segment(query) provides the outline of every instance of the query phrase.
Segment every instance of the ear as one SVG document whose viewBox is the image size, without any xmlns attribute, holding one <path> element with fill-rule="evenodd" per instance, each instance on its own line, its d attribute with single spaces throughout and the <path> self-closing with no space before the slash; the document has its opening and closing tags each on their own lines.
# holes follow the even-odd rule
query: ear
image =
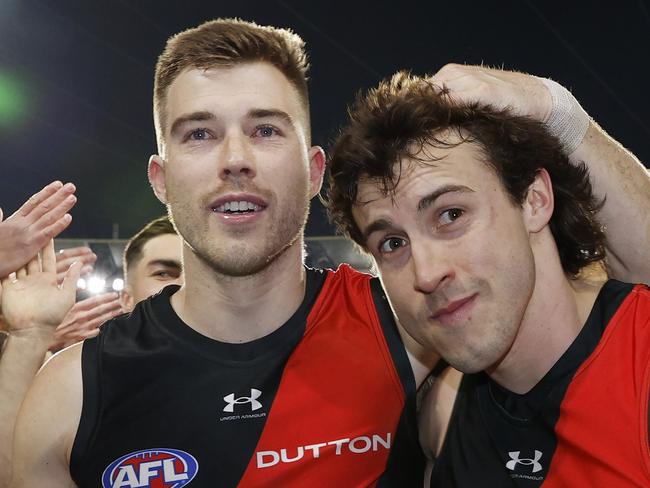
<svg viewBox="0 0 650 488">
<path fill-rule="evenodd" d="M 542 230 L 549 222 L 553 213 L 554 207 L 554 199 L 552 183 L 549 174 L 545 169 L 541 168 L 538 171 L 533 182 L 529 187 L 523 205 L 524 217 L 527 228 L 530 233 L 536 233 Z"/>
<path fill-rule="evenodd" d="M 310 198 L 312 198 L 320 192 L 322 185 L 326 159 L 324 151 L 320 146 L 313 146 L 309 149 L 310 179 Z"/>
<path fill-rule="evenodd" d="M 127 313 L 132 311 L 134 307 L 134 301 L 131 290 L 129 286 L 126 286 L 122 291 L 119 298 L 122 309 L 123 312 Z"/>
<path fill-rule="evenodd" d="M 152 155 L 149 160 L 148 167 L 148 178 L 156 196 L 163 205 L 167 203 L 166 193 L 164 159 L 158 155 Z"/>
</svg>

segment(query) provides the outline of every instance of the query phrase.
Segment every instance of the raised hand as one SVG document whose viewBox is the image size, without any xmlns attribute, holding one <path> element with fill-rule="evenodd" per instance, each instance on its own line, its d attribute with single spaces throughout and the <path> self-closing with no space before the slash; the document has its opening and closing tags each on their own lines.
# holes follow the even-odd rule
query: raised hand
<svg viewBox="0 0 650 488">
<path fill-rule="evenodd" d="M 75 262 L 69 268 L 61 285 L 57 284 L 56 261 L 53 240 L 50 240 L 42 250 L 25 266 L 2 280 L 1 308 L 11 334 L 32 333 L 53 333 L 55 328 L 59 325 L 75 302 L 76 284 L 80 276 L 81 262 Z"/>
<path fill-rule="evenodd" d="M 541 122 L 546 122 L 552 110 L 552 96 L 540 78 L 524 73 L 494 69 L 478 66 L 471 66 L 455 64 L 447 64 L 429 79 L 433 84 L 448 90 L 450 95 L 454 100 L 464 102 L 477 102 L 490 105 L 497 109 L 509 108 L 514 114 L 532 117 Z"/>
<path fill-rule="evenodd" d="M 60 250 L 56 255 L 57 278 L 60 285 L 69 267 L 73 262 L 78 261 L 82 263 L 81 273 L 81 277 L 93 271 L 93 265 L 97 259 L 97 256 L 93 253 L 91 249 L 85 246 L 77 247 Z"/>
<path fill-rule="evenodd" d="M 46 186 L 40 191 L 34 195 L 18 210 L 4 221 L 2 221 L 3 214 L 0 208 L 0 279 L 24 266 L 52 239 L 64 230 L 70 223 L 72 219 L 68 212 L 76 202 L 76 198 L 73 194 L 76 189 L 74 185 L 70 183 L 64 185 L 57 181 Z"/>
<path fill-rule="evenodd" d="M 99 326 L 108 320 L 122 313 L 119 297 L 117 293 L 112 292 L 98 295 L 77 302 L 70 310 L 62 322 L 56 329 L 52 343 L 49 349 L 54 352 L 85 339 L 96 336 L 99 332 Z"/>
</svg>

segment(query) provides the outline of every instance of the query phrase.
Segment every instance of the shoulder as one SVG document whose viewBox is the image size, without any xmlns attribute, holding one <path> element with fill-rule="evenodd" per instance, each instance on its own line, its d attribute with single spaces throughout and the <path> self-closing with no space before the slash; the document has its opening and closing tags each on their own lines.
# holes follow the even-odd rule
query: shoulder
<svg viewBox="0 0 650 488">
<path fill-rule="evenodd" d="M 325 270 L 326 276 L 326 283 L 325 287 L 330 290 L 334 290 L 338 293 L 358 294 L 359 293 L 367 294 L 371 289 L 371 285 L 376 282 L 375 286 L 380 290 L 379 280 L 375 277 L 369 274 L 358 271 L 347 264 L 342 264 L 335 270 Z"/>
</svg>

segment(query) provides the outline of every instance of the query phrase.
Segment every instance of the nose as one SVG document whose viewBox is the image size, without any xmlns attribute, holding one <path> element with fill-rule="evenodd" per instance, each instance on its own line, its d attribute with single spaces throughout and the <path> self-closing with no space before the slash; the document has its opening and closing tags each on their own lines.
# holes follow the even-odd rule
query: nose
<svg viewBox="0 0 650 488">
<path fill-rule="evenodd" d="M 430 294 L 435 292 L 444 287 L 453 280 L 454 276 L 453 265 L 448 253 L 441 246 L 427 245 L 412 247 L 411 254 L 411 258 L 413 269 L 414 280 L 413 284 L 415 291 L 426 294 Z"/>
<path fill-rule="evenodd" d="M 237 133 L 232 132 L 226 135 L 223 140 L 220 158 L 222 162 L 222 168 L 220 173 L 221 179 L 227 179 L 244 177 L 253 178 L 256 174 L 256 169 L 253 152 L 251 150 L 248 138 L 245 134 Z"/>
</svg>

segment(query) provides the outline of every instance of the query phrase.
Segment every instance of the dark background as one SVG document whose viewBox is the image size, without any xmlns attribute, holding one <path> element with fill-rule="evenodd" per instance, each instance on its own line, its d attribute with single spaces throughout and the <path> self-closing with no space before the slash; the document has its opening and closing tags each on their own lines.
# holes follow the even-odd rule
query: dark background
<svg viewBox="0 0 650 488">
<path fill-rule="evenodd" d="M 306 40 L 312 64 L 310 81 L 314 142 L 326 146 L 345 116 L 345 109 L 357 90 L 371 86 L 399 69 L 408 68 L 418 73 L 434 72 L 447 62 L 482 63 L 550 76 L 571 89 L 589 113 L 613 136 L 646 162 L 650 161 L 650 126 L 648 88 L 650 52 L 650 8 L 645 1 L 591 2 L 475 1 L 455 2 L 417 1 L 371 2 L 338 1 L 324 2 L 275 1 L 53 0 L 0 0 L 0 205 L 8 216 L 30 195 L 55 178 L 76 183 L 79 202 L 73 210 L 74 221 L 62 238 L 111 238 L 114 223 L 119 223 L 119 238 L 129 237 L 149 220 L 165 212 L 153 195 L 146 180 L 146 162 L 156 147 L 150 106 L 155 61 L 169 35 L 217 16 L 235 16 L 260 23 L 292 28 Z M 307 233 L 312 236 L 333 233 L 318 205 L 309 222 Z"/>
</svg>

